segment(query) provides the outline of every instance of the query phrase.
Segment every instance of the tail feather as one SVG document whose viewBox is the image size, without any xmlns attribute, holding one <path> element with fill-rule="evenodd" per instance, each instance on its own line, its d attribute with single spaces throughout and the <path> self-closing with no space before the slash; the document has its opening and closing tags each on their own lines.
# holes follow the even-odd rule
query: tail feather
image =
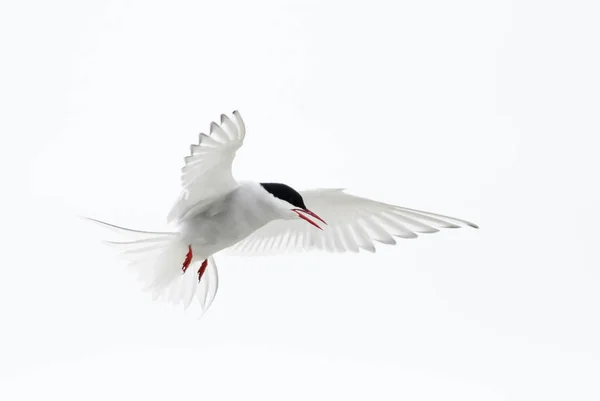
<svg viewBox="0 0 600 401">
<path fill-rule="evenodd" d="M 96 219 L 84 216 L 83 218 L 97 223 L 106 227 L 112 228 L 118 233 L 126 233 L 124 232 L 139 234 L 145 234 L 153 236 L 171 236 L 177 234 L 172 232 L 160 232 L 146 231 L 138 230 L 127 228 L 106 222 Z"/>
<path fill-rule="evenodd" d="M 199 297 L 203 294 L 203 299 L 201 303 L 204 310 L 208 310 L 215 298 L 218 290 L 219 285 L 218 272 L 216 264 L 214 257 L 210 256 L 208 259 L 208 267 L 204 277 L 207 277 L 206 283 L 207 287 L 206 291 L 202 292 L 196 292 Z"/>
<path fill-rule="evenodd" d="M 155 237 L 153 238 L 149 238 L 140 240 L 128 241 L 103 241 L 106 243 L 112 245 L 135 245 L 140 244 L 155 243 L 159 243 L 163 241 L 165 237 Z"/>
<path fill-rule="evenodd" d="M 182 270 L 182 265 L 188 251 L 188 245 L 183 239 L 182 235 L 177 232 L 157 232 L 136 230 L 123 227 L 92 218 L 84 218 L 109 229 L 125 238 L 121 240 L 107 240 L 103 242 L 117 250 L 120 255 L 126 259 L 130 268 L 134 270 L 143 285 L 143 290 L 150 292 L 154 300 L 162 300 L 175 304 L 183 304 L 184 311 L 190 307 L 194 298 L 201 307 L 203 315 L 208 309 L 216 296 L 218 286 L 218 274 L 214 258 L 210 257 L 208 261 L 208 267 L 199 284 L 197 273 L 201 261 L 194 260 L 183 275 Z"/>
<path fill-rule="evenodd" d="M 193 274 L 186 273 L 175 278 L 166 285 L 162 289 L 158 286 L 150 287 L 148 289 L 152 294 L 154 300 L 163 300 L 175 304 L 182 303 L 184 310 L 189 308 L 194 300 L 200 305 L 203 314 L 208 310 L 215 298 L 218 288 L 218 274 L 214 258 L 210 257 L 207 269 L 204 274 L 200 283 L 197 282 L 196 272 L 200 265 L 200 262 L 194 263 L 189 266 L 188 271 L 192 270 Z"/>
</svg>

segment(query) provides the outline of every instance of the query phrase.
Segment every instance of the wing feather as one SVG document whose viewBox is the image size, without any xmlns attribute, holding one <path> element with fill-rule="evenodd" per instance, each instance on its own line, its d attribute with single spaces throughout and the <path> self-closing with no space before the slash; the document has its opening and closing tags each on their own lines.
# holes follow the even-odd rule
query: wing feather
<svg viewBox="0 0 600 401">
<path fill-rule="evenodd" d="M 342 189 L 318 189 L 301 192 L 308 208 L 323 218 L 329 224 L 318 230 L 300 220 L 276 220 L 262 227 L 245 239 L 227 250 L 230 254 L 246 255 L 318 250 L 338 253 L 349 252 L 357 253 L 361 251 L 376 252 L 375 242 L 394 246 L 397 242 L 395 238 L 412 239 L 424 234 L 436 233 L 445 228 L 473 227 L 478 229 L 478 226 L 465 220 L 429 212 L 392 205 L 348 194 Z"/>
<path fill-rule="evenodd" d="M 364 229 L 357 221 L 352 226 L 352 231 L 357 241 L 359 247 L 364 250 L 370 252 L 375 252 L 375 248 L 367 233 Z"/>
<path fill-rule="evenodd" d="M 238 129 L 236 125 L 229 118 L 229 117 L 222 113 L 221 118 L 221 126 L 223 130 L 226 134 L 230 140 L 236 140 L 237 138 Z"/>
<path fill-rule="evenodd" d="M 189 214 L 202 208 L 213 200 L 227 193 L 237 187 L 237 183 L 232 174 L 232 166 L 237 150 L 242 146 L 245 135 L 245 127 L 239 111 L 233 111 L 233 120 L 221 114 L 221 126 L 215 122 L 210 123 L 210 136 L 203 133 L 199 134 L 198 143 L 190 145 L 190 155 L 184 158 L 185 163 L 181 170 L 181 179 L 182 191 L 167 218 L 168 222 L 180 221 Z"/>
</svg>

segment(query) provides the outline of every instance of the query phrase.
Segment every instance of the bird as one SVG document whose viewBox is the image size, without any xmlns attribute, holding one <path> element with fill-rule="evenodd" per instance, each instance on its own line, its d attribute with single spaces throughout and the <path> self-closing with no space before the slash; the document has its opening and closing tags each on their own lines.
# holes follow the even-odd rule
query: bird
<svg viewBox="0 0 600 401">
<path fill-rule="evenodd" d="M 144 231 L 125 227 L 90 217 L 85 218 L 112 230 L 124 238 L 104 242 L 117 249 L 135 271 L 143 285 L 143 290 L 150 292 L 154 300 L 162 299 L 187 310 L 193 302 L 199 305 L 203 315 L 212 304 L 218 291 L 219 282 L 215 254 L 226 253 L 241 255 L 275 254 L 296 251 L 321 251 L 339 253 L 376 252 L 375 244 L 395 245 L 398 239 L 417 238 L 419 234 L 435 233 L 443 229 L 466 227 L 479 228 L 476 224 L 462 219 L 386 203 L 351 194 L 344 188 L 319 188 L 299 191 L 284 183 L 272 182 L 238 181 L 234 178 L 232 167 L 237 151 L 242 147 L 246 134 L 246 127 L 239 111 L 235 109 L 230 116 L 220 114 L 220 123 L 211 122 L 208 135 L 200 132 L 198 142 L 191 145 L 180 172 L 181 190 L 166 218 L 166 222 L 175 227 L 169 231 Z"/>
</svg>

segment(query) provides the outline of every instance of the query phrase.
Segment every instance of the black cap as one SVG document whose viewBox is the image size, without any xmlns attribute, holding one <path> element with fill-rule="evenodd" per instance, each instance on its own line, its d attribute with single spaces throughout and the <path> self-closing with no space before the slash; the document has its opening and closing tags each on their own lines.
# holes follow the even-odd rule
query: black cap
<svg viewBox="0 0 600 401">
<path fill-rule="evenodd" d="M 265 190 L 273 195 L 278 198 L 285 201 L 298 208 L 307 209 L 303 199 L 300 193 L 289 186 L 285 184 L 279 183 L 259 183 Z"/>
</svg>

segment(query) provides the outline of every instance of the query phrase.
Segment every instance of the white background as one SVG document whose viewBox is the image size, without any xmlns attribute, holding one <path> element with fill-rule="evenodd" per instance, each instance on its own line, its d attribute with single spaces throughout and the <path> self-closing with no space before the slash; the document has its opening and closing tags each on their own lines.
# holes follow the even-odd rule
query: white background
<svg viewBox="0 0 600 401">
<path fill-rule="evenodd" d="M 2 256 L 0 270 L 0 398 L 4 400 L 174 400 L 335 400 L 600 400 L 600 258 L 597 251 L 599 215 L 598 154 L 600 74 L 598 4 L 591 1 L 328 1 L 194 1 L 154 2 L 140 1 L 3 1 L 0 11 L 1 87 Z M 333 186 L 390 203 L 451 215 L 478 223 L 482 229 L 449 230 L 379 249 L 374 255 L 297 255 L 257 258 L 218 258 L 222 284 L 214 304 L 202 320 L 158 302 L 152 302 L 118 260 L 83 230 L 72 216 L 81 213 L 139 229 L 164 229 L 164 219 L 179 190 L 178 173 L 190 144 L 221 114 L 240 109 L 249 133 L 235 163 L 237 178 L 284 182 L 298 188 Z"/>
</svg>

